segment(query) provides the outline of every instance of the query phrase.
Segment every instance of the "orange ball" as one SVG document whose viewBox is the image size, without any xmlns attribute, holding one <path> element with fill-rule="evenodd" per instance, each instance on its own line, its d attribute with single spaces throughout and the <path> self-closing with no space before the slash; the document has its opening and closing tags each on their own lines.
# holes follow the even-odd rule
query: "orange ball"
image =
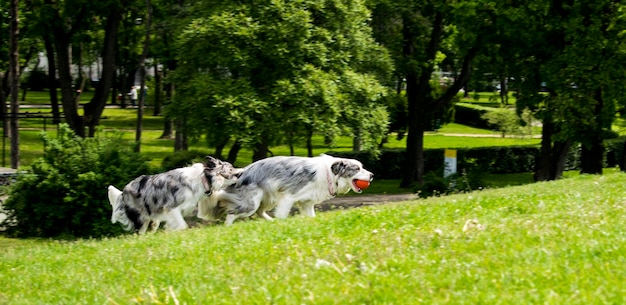
<svg viewBox="0 0 626 305">
<path fill-rule="evenodd" d="M 355 185 L 359 188 L 363 190 L 367 189 L 370 185 L 370 181 L 364 180 L 356 180 L 355 183 Z"/>
</svg>

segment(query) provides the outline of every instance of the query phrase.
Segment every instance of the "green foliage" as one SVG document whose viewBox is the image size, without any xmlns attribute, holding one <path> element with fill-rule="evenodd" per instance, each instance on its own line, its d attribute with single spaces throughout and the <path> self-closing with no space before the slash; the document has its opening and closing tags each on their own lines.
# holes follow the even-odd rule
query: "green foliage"
<svg viewBox="0 0 626 305">
<path fill-rule="evenodd" d="M 162 170 L 166 171 L 177 168 L 188 166 L 194 163 L 199 162 L 205 162 L 205 157 L 209 155 L 209 153 L 203 151 L 195 150 L 190 150 L 188 151 L 178 151 L 168 155 L 164 157 L 161 166 Z"/>
<path fill-rule="evenodd" d="M 414 187 L 414 192 L 418 194 L 420 198 L 425 198 L 433 196 L 452 195 L 450 194 L 469 192 L 481 189 L 486 185 L 481 178 L 484 174 L 480 168 L 480 165 L 473 167 L 470 159 L 464 166 L 461 173 L 454 174 L 444 177 L 441 170 L 427 172 L 424 176 L 424 181 L 423 185 Z"/>
<path fill-rule="evenodd" d="M 492 129 L 488 122 L 483 116 L 493 108 L 475 105 L 464 103 L 456 103 L 455 106 L 455 111 L 454 122 L 460 124 L 467 125 L 478 128 L 487 129 Z"/>
<path fill-rule="evenodd" d="M 459 184 L 462 189 L 476 189 L 482 185 L 481 176 L 485 174 L 502 174 L 534 172 L 539 151 L 539 145 L 526 145 L 523 146 L 457 148 L 457 166 L 458 172 L 465 181 L 463 185 Z M 367 152 L 329 152 L 329 154 L 339 157 L 353 158 L 361 161 L 366 168 L 374 173 L 376 179 L 397 179 L 401 178 L 405 169 L 405 149 L 383 149 L 378 156 Z M 444 148 L 424 150 L 424 172 L 438 172 L 441 177 L 441 171 L 444 161 Z M 606 142 L 607 149 L 605 154 L 604 167 L 614 167 L 619 165 L 623 151 L 623 139 Z M 580 162 L 581 146 L 577 145 L 571 148 L 565 158 L 565 170 L 571 170 L 580 169 Z M 438 182 L 441 186 L 446 183 Z M 443 192 L 444 188 L 438 190 Z"/>
<path fill-rule="evenodd" d="M 324 134 L 329 140 L 346 133 L 361 138 L 362 148 L 374 150 L 387 129 L 388 117 L 382 99 L 388 90 L 381 85 L 388 81 L 392 67 L 385 50 L 373 40 L 368 23 L 369 15 L 363 1 L 344 2 L 335 0 L 315 1 L 273 1 L 266 0 L 253 3 L 225 2 L 217 6 L 213 4 L 197 4 L 196 13 L 178 39 L 179 63 L 174 78 L 177 83 L 177 96 L 169 112 L 172 117 L 185 118 L 190 135 L 196 138 L 207 137 L 210 143 L 222 143 L 230 139 L 239 141 L 249 148 L 259 144 L 274 145 L 291 142 L 295 139 L 310 137 L 312 133 Z"/>
<path fill-rule="evenodd" d="M 29 171 L 19 175 L 17 181 L 10 189 L 9 197 L 3 207 L 9 211 L 7 221 L 7 233 L 12 236 L 27 237 L 98 237 L 120 233 L 121 228 L 110 223 L 111 210 L 106 191 L 107 185 L 113 185 L 121 189 L 129 181 L 140 175 L 150 173 L 146 158 L 120 145 L 119 135 L 108 137 L 101 131 L 96 138 L 79 138 L 66 125 L 62 124 L 57 138 L 53 138 L 46 134 L 42 134 L 45 147 L 44 156 L 33 163 Z"/>
<path fill-rule="evenodd" d="M 513 110 L 500 108 L 495 110 L 484 113 L 480 118 L 486 119 L 490 125 L 494 126 L 496 130 L 500 132 L 502 137 L 513 134 L 519 134 L 521 125 L 519 118 Z"/>
</svg>

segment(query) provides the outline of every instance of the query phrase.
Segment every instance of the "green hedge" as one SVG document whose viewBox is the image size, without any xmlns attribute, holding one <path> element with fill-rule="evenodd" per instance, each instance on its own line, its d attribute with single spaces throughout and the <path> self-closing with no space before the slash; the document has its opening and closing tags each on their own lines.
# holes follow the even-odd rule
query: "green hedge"
<svg viewBox="0 0 626 305">
<path fill-rule="evenodd" d="M 460 174 L 465 171 L 478 171 L 484 173 L 499 174 L 533 172 L 535 168 L 535 161 L 540 151 L 539 145 L 531 145 L 527 146 L 515 146 L 495 147 L 465 148 L 457 149 L 457 170 Z M 339 157 L 353 158 L 362 162 L 365 168 L 373 172 L 376 179 L 401 179 L 403 175 L 403 170 L 405 159 L 405 149 L 389 149 L 382 150 L 378 158 L 368 152 L 329 152 L 328 154 Z M 614 167 L 618 165 L 623 152 L 623 138 L 605 141 L 605 167 Z M 425 149 L 424 154 L 424 172 L 443 172 L 444 149 Z M 576 146 L 570 150 L 566 160 L 565 170 L 575 170 L 580 168 L 580 147 Z"/>
<path fill-rule="evenodd" d="M 493 125 L 489 124 L 487 120 L 482 118 L 482 115 L 487 112 L 489 108 L 472 105 L 467 105 L 460 103 L 455 104 L 454 119 L 453 121 L 456 123 L 470 126 L 483 129 L 493 129 Z"/>
</svg>

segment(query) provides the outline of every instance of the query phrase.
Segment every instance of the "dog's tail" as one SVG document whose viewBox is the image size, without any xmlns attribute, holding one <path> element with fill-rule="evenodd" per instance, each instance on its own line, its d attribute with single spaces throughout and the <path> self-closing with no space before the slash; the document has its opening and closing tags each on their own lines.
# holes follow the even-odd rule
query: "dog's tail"
<svg viewBox="0 0 626 305">
<path fill-rule="evenodd" d="M 209 196 L 202 196 L 198 203 L 198 209 L 197 216 L 198 218 L 211 221 L 216 220 L 214 215 L 213 214 L 213 210 L 217 205 L 216 195 L 215 193 Z"/>
<path fill-rule="evenodd" d="M 198 218 L 210 221 L 215 221 L 224 216 L 225 210 L 219 205 L 219 201 L 225 192 L 223 191 L 218 191 L 209 196 L 204 196 L 199 200 L 198 205 L 198 211 L 197 216 Z"/>
</svg>

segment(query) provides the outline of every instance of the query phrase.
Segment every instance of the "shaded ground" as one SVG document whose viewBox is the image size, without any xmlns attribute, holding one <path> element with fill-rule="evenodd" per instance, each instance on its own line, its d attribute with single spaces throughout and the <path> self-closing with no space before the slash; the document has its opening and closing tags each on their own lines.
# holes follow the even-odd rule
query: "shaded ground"
<svg viewBox="0 0 626 305">
<path fill-rule="evenodd" d="M 316 206 L 316 210 L 321 211 L 325 211 L 339 209 L 355 208 L 358 207 L 382 204 L 392 202 L 412 200 L 419 197 L 415 194 L 377 194 L 373 195 L 361 195 L 338 197 L 326 201 Z"/>
</svg>

